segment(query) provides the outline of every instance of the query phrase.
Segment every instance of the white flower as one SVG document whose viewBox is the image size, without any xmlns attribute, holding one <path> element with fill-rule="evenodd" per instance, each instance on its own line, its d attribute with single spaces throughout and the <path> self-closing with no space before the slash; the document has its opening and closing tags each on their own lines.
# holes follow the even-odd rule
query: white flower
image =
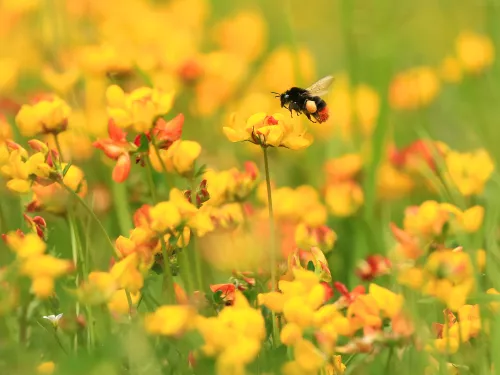
<svg viewBox="0 0 500 375">
<path fill-rule="evenodd" d="M 60 319 L 62 318 L 63 314 L 64 313 L 59 313 L 61 314 L 55 315 L 43 316 L 43 318 L 49 320 L 55 328 L 56 326 L 57 328 Z"/>
</svg>

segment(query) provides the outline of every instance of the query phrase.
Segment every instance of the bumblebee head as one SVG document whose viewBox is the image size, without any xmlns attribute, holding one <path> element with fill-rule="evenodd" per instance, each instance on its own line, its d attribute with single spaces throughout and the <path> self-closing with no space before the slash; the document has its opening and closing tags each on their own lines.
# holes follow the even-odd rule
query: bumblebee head
<svg viewBox="0 0 500 375">
<path fill-rule="evenodd" d="M 275 98 L 280 98 L 281 107 L 283 108 L 286 104 L 290 101 L 288 91 L 285 92 L 281 94 L 276 92 L 272 92 L 270 93 L 275 94 Z"/>
</svg>

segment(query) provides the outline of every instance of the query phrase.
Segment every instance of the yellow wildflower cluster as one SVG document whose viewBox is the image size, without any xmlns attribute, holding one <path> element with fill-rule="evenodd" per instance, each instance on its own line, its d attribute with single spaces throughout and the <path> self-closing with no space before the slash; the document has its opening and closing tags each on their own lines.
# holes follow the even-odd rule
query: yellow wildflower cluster
<svg viewBox="0 0 500 375">
<path fill-rule="evenodd" d="M 43 299 L 51 297 L 54 292 L 54 280 L 70 272 L 75 267 L 71 261 L 59 259 L 46 253 L 47 246 L 43 240 L 34 233 L 23 234 L 22 232 L 10 232 L 3 238 L 11 250 L 16 254 L 16 258 L 19 265 L 19 274 L 31 278 L 31 291 L 39 298 Z"/>
</svg>

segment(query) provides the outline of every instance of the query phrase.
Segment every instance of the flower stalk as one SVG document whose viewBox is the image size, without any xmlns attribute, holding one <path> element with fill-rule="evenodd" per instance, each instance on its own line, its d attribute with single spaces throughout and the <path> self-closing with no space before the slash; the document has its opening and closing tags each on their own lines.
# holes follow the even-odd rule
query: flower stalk
<svg viewBox="0 0 500 375">
<path fill-rule="evenodd" d="M 262 146 L 263 153 L 264 159 L 267 194 L 268 206 L 269 222 L 271 246 L 270 247 L 270 260 L 271 284 L 271 289 L 273 292 L 276 291 L 277 281 L 276 274 L 277 244 L 276 233 L 273 209 L 272 200 L 271 184 L 270 179 L 268 156 L 267 150 L 267 146 Z M 272 333 L 273 345 L 277 346 L 279 335 L 275 313 L 272 311 Z"/>
</svg>

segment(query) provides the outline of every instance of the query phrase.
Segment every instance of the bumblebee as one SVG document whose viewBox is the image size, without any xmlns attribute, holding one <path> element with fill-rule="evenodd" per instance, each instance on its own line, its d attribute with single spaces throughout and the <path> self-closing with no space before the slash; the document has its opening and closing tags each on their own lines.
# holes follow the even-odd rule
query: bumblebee
<svg viewBox="0 0 500 375">
<path fill-rule="evenodd" d="M 298 115 L 304 113 L 309 120 L 314 123 L 317 122 L 322 123 L 328 120 L 329 116 L 328 104 L 320 97 L 328 93 L 328 90 L 333 81 L 333 76 L 326 76 L 316 82 L 307 89 L 297 87 L 293 87 L 283 93 L 272 92 L 276 98 L 280 98 L 281 107 L 289 110 L 292 117 L 294 112 Z M 313 117 L 316 121 L 312 120 Z"/>
</svg>

